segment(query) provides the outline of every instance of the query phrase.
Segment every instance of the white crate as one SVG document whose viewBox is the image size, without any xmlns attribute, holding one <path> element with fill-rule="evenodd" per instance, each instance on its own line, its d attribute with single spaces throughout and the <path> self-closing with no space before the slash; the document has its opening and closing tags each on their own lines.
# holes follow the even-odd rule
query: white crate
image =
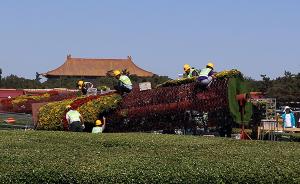
<svg viewBox="0 0 300 184">
<path fill-rule="evenodd" d="M 93 95 L 93 96 L 97 95 L 97 88 L 88 88 L 87 91 L 87 96 L 89 96 Z"/>
<path fill-rule="evenodd" d="M 152 89 L 151 86 L 151 82 L 142 82 L 144 83 L 139 83 L 139 87 L 140 91 L 142 91 Z"/>
</svg>

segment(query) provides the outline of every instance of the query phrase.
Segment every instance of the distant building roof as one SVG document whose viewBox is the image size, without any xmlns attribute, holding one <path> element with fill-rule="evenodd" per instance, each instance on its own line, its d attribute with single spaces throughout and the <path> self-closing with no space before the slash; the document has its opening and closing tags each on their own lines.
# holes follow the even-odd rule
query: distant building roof
<svg viewBox="0 0 300 184">
<path fill-rule="evenodd" d="M 93 77 L 106 76 L 108 71 L 117 70 L 115 69 L 121 70 L 126 69 L 131 73 L 129 74 L 134 74 L 138 76 L 145 77 L 153 76 L 153 73 L 140 68 L 133 63 L 131 56 L 129 56 L 125 59 L 96 59 L 76 58 L 72 58 L 71 55 L 68 55 L 66 60 L 64 64 L 57 68 L 53 70 L 46 73 L 43 73 L 42 75 L 49 78 L 51 77 L 68 76 L 75 76 L 82 77 L 86 76 L 89 77 Z"/>
</svg>

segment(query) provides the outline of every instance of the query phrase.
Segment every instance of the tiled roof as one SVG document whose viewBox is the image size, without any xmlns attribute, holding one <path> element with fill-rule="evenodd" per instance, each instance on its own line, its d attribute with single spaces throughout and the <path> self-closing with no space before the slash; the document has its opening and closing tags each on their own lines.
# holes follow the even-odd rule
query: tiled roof
<svg viewBox="0 0 300 184">
<path fill-rule="evenodd" d="M 106 76 L 108 71 L 114 70 L 118 69 L 119 70 L 127 69 L 130 73 L 130 74 L 134 74 L 138 76 L 145 77 L 153 76 L 153 73 L 140 68 L 134 64 L 131 57 L 129 56 L 125 59 L 96 59 L 76 58 L 72 58 L 71 55 L 68 55 L 66 60 L 64 64 L 57 68 L 51 71 L 41 74 L 46 77 L 65 76 L 81 76 L 79 77 L 88 76 L 94 77 L 101 76 Z"/>
</svg>

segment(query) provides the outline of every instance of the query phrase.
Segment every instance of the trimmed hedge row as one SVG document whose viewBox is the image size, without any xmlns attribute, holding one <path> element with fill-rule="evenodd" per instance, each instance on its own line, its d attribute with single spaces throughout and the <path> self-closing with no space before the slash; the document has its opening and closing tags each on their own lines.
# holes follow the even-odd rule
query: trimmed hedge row
<svg viewBox="0 0 300 184">
<path fill-rule="evenodd" d="M 278 141 L 285 141 L 296 142 L 300 142 L 300 133 L 280 133 L 282 134 L 277 134 L 276 137 Z"/>
<path fill-rule="evenodd" d="M 241 141 L 229 139 L 186 136 L 129 133 L 125 134 L 95 134 L 64 132 L 38 131 L 27 132 L 7 131 L 0 131 L 0 170 L 0 183 L 255 183 L 300 183 L 300 177 L 300 150 L 299 143 L 254 141 Z"/>
</svg>

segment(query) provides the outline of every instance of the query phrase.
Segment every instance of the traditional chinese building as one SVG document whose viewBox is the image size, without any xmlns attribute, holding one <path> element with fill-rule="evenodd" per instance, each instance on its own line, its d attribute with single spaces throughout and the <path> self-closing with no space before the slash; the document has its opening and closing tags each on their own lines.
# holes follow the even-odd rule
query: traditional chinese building
<svg viewBox="0 0 300 184">
<path fill-rule="evenodd" d="M 132 61 L 131 55 L 124 59 L 100 59 L 78 58 L 74 58 L 68 55 L 66 61 L 62 65 L 57 68 L 46 73 L 42 73 L 42 75 L 48 78 L 72 77 L 90 78 L 97 77 L 103 77 L 107 76 L 107 73 L 113 70 L 122 70 L 126 69 L 131 74 L 136 75 L 140 77 L 150 77 L 154 75 L 153 73 L 145 70 L 139 67 Z"/>
</svg>

